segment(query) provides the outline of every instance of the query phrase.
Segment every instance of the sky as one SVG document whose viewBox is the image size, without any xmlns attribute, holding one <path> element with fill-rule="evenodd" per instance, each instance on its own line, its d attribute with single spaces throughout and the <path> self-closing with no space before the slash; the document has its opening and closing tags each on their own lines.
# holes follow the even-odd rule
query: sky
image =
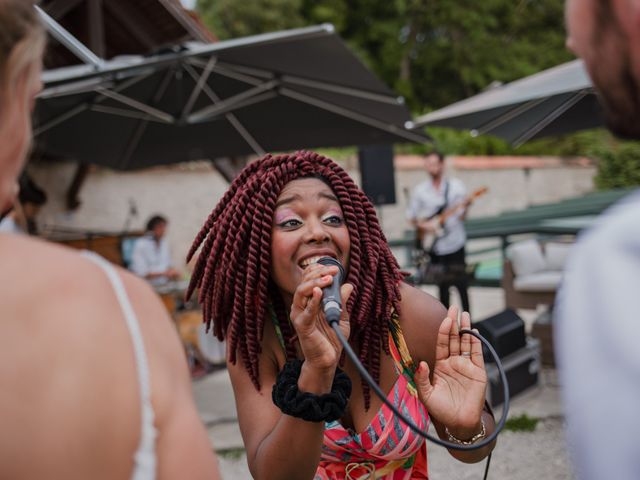
<svg viewBox="0 0 640 480">
<path fill-rule="evenodd" d="M 195 7 L 196 0 L 181 0 L 181 2 L 183 5 L 185 7 L 189 9 L 194 9 Z"/>
</svg>

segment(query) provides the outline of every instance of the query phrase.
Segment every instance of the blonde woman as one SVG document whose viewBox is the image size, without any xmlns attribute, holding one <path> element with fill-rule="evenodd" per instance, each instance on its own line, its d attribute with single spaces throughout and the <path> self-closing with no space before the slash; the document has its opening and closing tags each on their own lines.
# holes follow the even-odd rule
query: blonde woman
<svg viewBox="0 0 640 480">
<path fill-rule="evenodd" d="M 219 478 L 215 458 L 193 402 L 186 362 L 173 326 L 162 305 L 144 281 L 111 266 L 99 258 L 79 254 L 23 236 L 0 234 L 0 373 L 0 479 L 88 479 Z M 0 0 L 0 212 L 6 212 L 16 199 L 18 177 L 27 156 L 31 133 L 30 113 L 40 88 L 41 60 L 45 38 L 31 0 Z"/>
</svg>

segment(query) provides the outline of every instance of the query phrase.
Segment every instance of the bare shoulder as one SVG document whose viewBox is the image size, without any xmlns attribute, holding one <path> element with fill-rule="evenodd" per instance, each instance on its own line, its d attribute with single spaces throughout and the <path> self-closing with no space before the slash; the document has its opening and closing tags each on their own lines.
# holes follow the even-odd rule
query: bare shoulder
<svg viewBox="0 0 640 480">
<path fill-rule="evenodd" d="M 41 240 L 22 236 L 5 235 L 0 237 L 0 260 L 4 268 L 0 273 L 4 285 L 9 286 L 10 292 L 6 292 L 8 298 L 18 302 L 23 301 L 35 309 L 43 307 L 51 308 L 58 304 L 65 304 L 68 308 L 82 304 L 103 300 L 113 305 L 114 295 L 108 279 L 103 271 L 76 250 Z M 128 294 L 134 297 L 140 297 L 154 303 L 155 295 L 147 283 L 117 266 L 116 270 L 123 281 Z M 96 310 L 95 315 L 99 316 L 100 312 Z"/>
<path fill-rule="evenodd" d="M 400 288 L 402 299 L 400 321 L 406 343 L 414 362 L 426 361 L 432 369 L 435 359 L 435 348 L 438 329 L 447 314 L 445 307 L 435 298 L 427 293 L 406 283 L 402 283 Z"/>
<path fill-rule="evenodd" d="M 63 455 L 55 447 L 63 444 L 68 451 L 78 452 L 78 463 L 67 462 L 74 472 L 87 472 L 81 478 L 101 478 L 95 471 L 112 472 L 111 478 L 124 478 L 130 475 L 130 459 L 137 446 L 140 432 L 139 384 L 132 340 L 121 304 L 108 277 L 102 269 L 76 251 L 32 239 L 2 236 L 0 240 L 0 284 L 4 286 L 0 291 L 0 350 L 15 361 L 6 364 L 12 368 L 0 369 L 0 386 L 22 400 L 11 417 L 31 419 L 33 425 L 48 425 L 35 441 L 32 435 L 21 435 L 21 424 L 7 425 L 10 420 L 0 407 L 0 421 L 8 430 L 12 448 L 21 453 L 32 452 L 31 458 L 39 458 L 39 464 L 59 467 L 59 460 Z M 174 326 L 162 303 L 147 283 L 127 271 L 116 267 L 116 273 L 122 283 L 140 328 L 151 381 L 151 399 L 159 435 L 156 446 L 160 472 L 186 471 L 188 465 L 201 472 L 188 478 L 200 478 L 216 469 L 209 442 L 195 409 L 185 357 Z M 188 452 L 183 448 L 184 438 L 190 439 Z M 0 451 L 9 447 L 0 440 Z M 178 478 L 169 473 L 166 478 Z"/>
<path fill-rule="evenodd" d="M 104 354 L 117 362 L 116 350 L 121 347 L 124 353 L 130 352 L 131 344 L 127 339 L 129 335 L 123 315 L 122 305 L 118 302 L 113 286 L 103 270 L 76 250 L 35 239 L 7 235 L 0 237 L 0 260 L 3 265 L 0 275 L 4 288 L 0 290 L 0 304 L 5 312 L 14 312 L 9 317 L 22 323 L 29 322 L 40 331 L 58 335 L 62 331 L 75 333 L 64 338 L 65 343 L 82 342 L 96 335 L 106 335 L 105 340 L 111 339 L 114 343 L 110 345 L 108 341 L 100 342 L 93 346 L 93 351 L 97 356 L 104 345 Z M 175 340 L 175 330 L 163 306 L 147 282 L 119 267 L 115 267 L 140 325 L 148 352 L 153 355 L 157 349 L 165 352 L 177 349 L 179 356 L 180 349 Z M 123 361 L 130 361 L 127 354 Z"/>
</svg>

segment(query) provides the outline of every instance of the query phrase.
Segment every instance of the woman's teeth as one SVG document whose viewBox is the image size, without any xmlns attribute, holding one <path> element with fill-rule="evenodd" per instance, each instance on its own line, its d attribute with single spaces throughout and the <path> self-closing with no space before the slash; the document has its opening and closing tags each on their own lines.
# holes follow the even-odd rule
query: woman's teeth
<svg viewBox="0 0 640 480">
<path fill-rule="evenodd" d="M 300 265 L 303 269 L 312 264 L 317 263 L 318 260 L 324 257 L 320 256 L 313 256 L 315 257 L 310 257 L 306 259 L 303 260 L 300 264 Z"/>
</svg>

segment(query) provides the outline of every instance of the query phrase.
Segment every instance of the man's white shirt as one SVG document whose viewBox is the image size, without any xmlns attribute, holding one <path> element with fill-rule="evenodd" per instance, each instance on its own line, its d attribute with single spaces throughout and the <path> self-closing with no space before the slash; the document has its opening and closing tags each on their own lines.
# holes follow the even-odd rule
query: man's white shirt
<svg viewBox="0 0 640 480">
<path fill-rule="evenodd" d="M 563 283 L 557 298 L 554 321 L 555 349 L 563 391 L 567 425 L 569 449 L 576 462 L 576 477 L 585 480 L 614 479 L 619 480 L 640 479 L 640 450 L 637 443 L 640 430 L 640 351 L 637 332 L 640 325 L 638 315 L 637 300 L 640 289 L 640 192 L 620 202 L 599 218 L 596 226 L 581 235 L 568 260 Z"/>
<path fill-rule="evenodd" d="M 407 218 L 411 220 L 418 220 L 427 219 L 435 215 L 438 210 L 445 202 L 444 194 L 447 189 L 445 185 L 448 181 L 447 201 L 447 208 L 457 205 L 464 201 L 466 194 L 466 189 L 462 181 L 456 178 L 444 178 L 439 189 L 435 188 L 431 179 L 425 181 L 416 186 L 412 195 L 406 214 Z M 444 234 L 435 242 L 434 253 L 440 255 L 446 255 L 457 251 L 465 245 L 466 237 L 463 221 L 464 209 L 448 218 L 444 225 Z"/>
<path fill-rule="evenodd" d="M 152 235 L 145 235 L 136 241 L 132 252 L 131 269 L 137 276 L 145 277 L 149 274 L 154 273 L 160 273 L 165 271 L 171 267 L 171 256 L 168 242 L 163 238 L 158 242 L 154 239 Z M 153 285 L 161 284 L 167 282 L 166 278 L 159 277 L 149 280 Z"/>
</svg>

